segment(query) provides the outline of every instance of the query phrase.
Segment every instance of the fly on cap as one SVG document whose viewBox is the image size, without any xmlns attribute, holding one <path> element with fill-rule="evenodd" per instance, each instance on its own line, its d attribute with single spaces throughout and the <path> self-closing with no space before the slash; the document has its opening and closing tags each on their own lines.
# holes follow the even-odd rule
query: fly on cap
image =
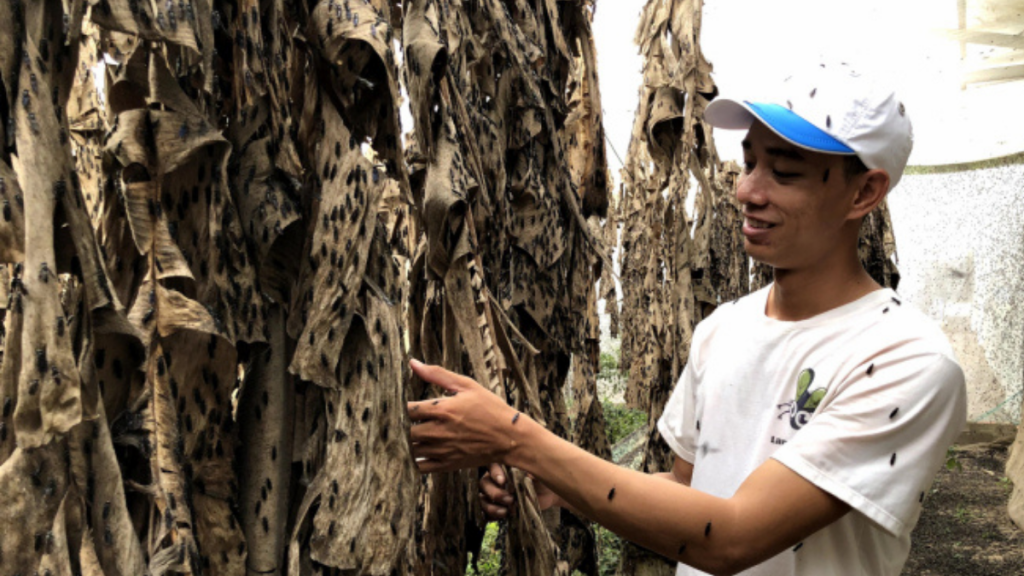
<svg viewBox="0 0 1024 576">
<path fill-rule="evenodd" d="M 891 191 L 900 179 L 906 166 L 913 144 L 912 126 L 905 107 L 892 90 L 886 89 L 846 67 L 822 65 L 786 79 L 775 95 L 752 95 L 748 98 L 719 98 L 712 102 L 705 111 L 705 119 L 715 128 L 747 130 L 756 118 L 782 138 L 801 148 L 830 154 L 857 155 L 868 169 L 883 169 L 889 174 Z"/>
</svg>

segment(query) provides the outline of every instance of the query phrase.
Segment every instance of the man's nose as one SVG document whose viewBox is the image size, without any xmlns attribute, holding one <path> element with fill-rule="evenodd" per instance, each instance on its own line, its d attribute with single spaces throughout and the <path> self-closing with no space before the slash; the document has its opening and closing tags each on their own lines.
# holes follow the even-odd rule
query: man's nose
<svg viewBox="0 0 1024 576">
<path fill-rule="evenodd" d="M 749 173 L 741 175 L 737 184 L 736 195 L 737 200 L 741 205 L 745 205 L 749 204 L 759 206 L 764 206 L 767 202 L 766 189 L 764 179 L 759 169 L 756 168 Z"/>
</svg>

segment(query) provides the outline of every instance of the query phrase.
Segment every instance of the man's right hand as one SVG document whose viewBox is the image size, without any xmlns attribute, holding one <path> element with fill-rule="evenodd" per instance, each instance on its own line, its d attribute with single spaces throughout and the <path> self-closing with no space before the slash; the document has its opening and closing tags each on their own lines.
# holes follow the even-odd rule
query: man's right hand
<svg viewBox="0 0 1024 576">
<path fill-rule="evenodd" d="M 505 473 L 501 466 L 493 462 L 489 467 L 488 472 L 480 479 L 480 498 L 483 510 L 488 518 L 493 520 L 504 519 L 508 517 L 510 509 L 515 503 L 514 495 L 505 488 L 507 480 Z M 561 504 L 561 500 L 557 495 L 541 482 L 531 478 L 527 481 L 532 481 L 541 511 Z"/>
</svg>

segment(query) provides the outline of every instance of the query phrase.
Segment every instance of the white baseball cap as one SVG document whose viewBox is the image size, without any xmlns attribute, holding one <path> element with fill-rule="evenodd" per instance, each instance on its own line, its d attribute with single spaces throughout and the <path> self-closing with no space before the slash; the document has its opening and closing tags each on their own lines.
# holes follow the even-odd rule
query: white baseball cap
<svg viewBox="0 0 1024 576">
<path fill-rule="evenodd" d="M 907 163 L 913 144 L 912 126 L 903 104 L 892 91 L 883 88 L 845 66 L 827 66 L 821 65 L 801 75 L 788 77 L 777 90 L 751 100 L 717 98 L 705 110 L 705 119 L 712 126 L 725 129 L 748 129 L 756 118 L 779 136 L 796 146 L 813 151 L 843 155 L 856 155 L 870 169 L 883 169 L 889 174 L 891 191 L 900 179 Z"/>
</svg>

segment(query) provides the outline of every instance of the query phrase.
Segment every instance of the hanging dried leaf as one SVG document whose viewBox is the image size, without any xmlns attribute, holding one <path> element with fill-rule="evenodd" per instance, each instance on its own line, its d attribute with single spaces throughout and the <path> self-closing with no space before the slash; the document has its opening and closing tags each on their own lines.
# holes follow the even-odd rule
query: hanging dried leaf
<svg viewBox="0 0 1024 576">
<path fill-rule="evenodd" d="M 405 69 L 416 130 L 408 154 L 413 195 L 419 209 L 417 226 L 424 234 L 410 273 L 411 354 L 471 376 L 563 437 L 572 434 L 562 392 L 574 354 L 580 367 L 591 365 L 591 376 L 579 378 L 584 394 L 597 397 L 593 372 L 598 327 L 595 285 L 605 254 L 596 218 L 607 214 L 608 194 L 595 57 L 590 27 L 592 4 L 518 3 L 514 14 L 496 1 L 471 6 L 415 1 L 407 4 L 404 22 Z M 518 471 L 511 471 L 511 486 L 519 497 L 520 514 L 510 521 L 504 545 L 506 569 L 518 574 L 553 574 L 593 565 L 593 539 L 574 535 L 581 524 L 570 519 L 562 529 L 556 517 L 541 517 L 529 487 Z M 421 496 L 426 536 L 418 543 L 418 574 L 464 572 L 466 549 L 442 544 L 478 532 L 475 479 L 454 473 L 430 480 Z M 589 403 L 585 418 L 587 430 L 602 431 L 601 436 L 578 435 L 587 448 L 602 451 L 603 417 Z M 418 398 L 424 392 L 416 382 L 413 393 Z"/>
<path fill-rule="evenodd" d="M 307 232 L 297 287 L 292 290 L 287 333 L 297 340 L 289 371 L 309 384 L 297 406 L 296 435 L 302 436 L 294 455 L 302 462 L 303 493 L 288 546 L 287 573 L 294 575 L 318 573 L 321 568 L 355 574 L 405 574 L 414 518 L 415 472 L 406 435 L 403 336 L 398 263 L 391 252 L 396 223 L 380 211 L 394 208 L 408 185 L 399 145 L 397 72 L 391 48 L 390 5 L 383 3 L 337 4 L 325 0 L 312 7 L 308 16 L 310 73 L 304 79 L 305 97 L 298 129 L 303 145 L 300 155 L 313 174 L 311 185 L 318 193 L 310 204 Z"/>
<path fill-rule="evenodd" d="M 687 360 L 694 326 L 722 302 L 740 297 L 750 289 L 746 261 L 739 232 L 740 212 L 732 193 L 738 171 L 733 163 L 720 164 L 709 127 L 703 120 L 704 107 L 718 93 L 710 76 L 711 66 L 700 52 L 701 0 L 650 0 L 644 9 L 635 39 L 644 57 L 644 80 L 630 144 L 623 173 L 623 195 L 620 207 L 623 224 L 621 259 L 623 296 L 622 323 L 622 368 L 630 374 L 625 398 L 630 405 L 648 412 L 647 440 L 641 466 L 647 473 L 670 470 L 673 456 L 654 426 Z M 673 574 L 676 565 L 634 546 L 627 546 L 619 566 L 619 574 Z M 685 209 L 688 194 L 697 195 L 692 219 Z M 691 192 L 691 182 L 698 184 Z"/>
</svg>

